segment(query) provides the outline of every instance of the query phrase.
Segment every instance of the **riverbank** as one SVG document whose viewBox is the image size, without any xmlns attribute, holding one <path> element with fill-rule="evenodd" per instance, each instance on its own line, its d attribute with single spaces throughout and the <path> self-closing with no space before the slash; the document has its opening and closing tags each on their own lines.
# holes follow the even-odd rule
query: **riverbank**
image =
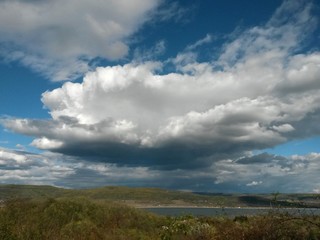
<svg viewBox="0 0 320 240">
<path fill-rule="evenodd" d="M 253 208 L 248 207 L 242 208 L 218 208 L 210 207 L 212 208 L 198 207 L 158 207 L 154 208 L 139 208 L 142 210 L 165 216 L 181 216 L 188 215 L 198 217 L 204 217 L 202 216 L 211 217 L 224 217 L 233 218 L 239 216 L 259 216 L 277 214 L 286 214 L 294 216 L 320 216 L 320 209 L 313 209 L 309 208 L 305 209 L 299 208 L 257 208 L 259 207 Z"/>
</svg>

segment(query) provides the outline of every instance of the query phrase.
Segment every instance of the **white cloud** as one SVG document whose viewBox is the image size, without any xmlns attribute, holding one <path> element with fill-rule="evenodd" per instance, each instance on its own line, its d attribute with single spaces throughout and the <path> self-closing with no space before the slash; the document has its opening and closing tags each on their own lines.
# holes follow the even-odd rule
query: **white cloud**
<svg viewBox="0 0 320 240">
<path fill-rule="evenodd" d="M 272 128 L 277 131 L 280 132 L 287 132 L 294 131 L 294 128 L 289 124 L 284 124 L 277 126 L 273 126 Z"/>
<path fill-rule="evenodd" d="M 88 70 L 88 61 L 96 57 L 106 58 L 110 60 L 118 59 L 124 57 L 128 52 L 127 38 L 137 31 L 142 24 L 150 17 L 149 12 L 155 10 L 161 1 L 155 0 L 138 0 L 133 2 L 122 0 L 111 0 L 103 1 L 97 0 L 87 1 L 83 0 L 29 1 L 17 0 L 7 1 L 0 1 L 0 55 L 7 61 L 12 61 L 17 60 L 46 76 L 48 78 L 56 81 L 61 80 L 73 79 L 80 76 Z"/>
<path fill-rule="evenodd" d="M 47 139 L 49 138 L 42 137 L 42 138 L 37 139 L 33 141 L 32 145 L 33 145 L 39 148 L 40 149 L 46 149 L 48 150 L 58 148 L 62 146 L 63 144 L 63 142 L 54 140 Z"/>
<path fill-rule="evenodd" d="M 253 181 L 250 183 L 249 183 L 245 185 L 250 187 L 253 186 L 257 186 L 262 184 L 264 182 L 260 181 Z"/>
<path fill-rule="evenodd" d="M 207 44 L 211 42 L 212 40 L 212 36 L 209 34 L 208 33 L 205 37 L 195 42 L 195 43 L 188 46 L 186 48 L 187 51 L 191 51 L 203 45 L 203 44 Z"/>
<path fill-rule="evenodd" d="M 319 170 L 319 153 L 313 153 L 305 155 L 295 155 L 287 157 L 283 157 L 265 153 L 258 155 L 241 156 L 238 160 L 233 159 L 223 160 L 214 163 L 210 169 L 212 174 L 215 178 L 215 188 L 221 188 L 226 187 L 235 189 L 233 191 L 245 192 L 258 191 L 262 193 L 279 191 L 287 193 L 296 192 L 311 192 L 319 187 L 318 183 L 320 179 L 319 175 L 317 173 Z M 259 188 L 250 189 L 255 186 Z"/>
<path fill-rule="evenodd" d="M 23 163 L 27 161 L 27 158 L 23 155 L 18 154 L 10 152 L 4 151 L 5 150 L 0 150 L 0 163 L 5 163 L 5 161 L 13 161 L 17 163 Z"/>
<path fill-rule="evenodd" d="M 305 37 L 317 27 L 317 18 L 310 14 L 314 5 L 309 1 L 300 0 L 294 1 L 285 0 L 281 6 L 276 11 L 268 22 L 263 26 L 259 26 L 253 27 L 243 32 L 232 41 L 224 46 L 224 50 L 219 59 L 219 64 L 225 67 L 232 67 L 236 64 L 247 62 L 247 58 L 261 57 L 265 57 L 265 54 L 269 55 L 270 54 L 280 56 L 284 59 L 290 53 L 299 48 Z M 273 64 L 272 59 L 269 63 Z"/>
<path fill-rule="evenodd" d="M 278 87 L 282 92 L 286 91 L 295 92 L 305 92 L 314 90 L 319 89 L 320 85 L 319 81 L 320 67 L 320 53 L 318 52 L 308 54 L 300 54 L 293 57 L 289 63 L 288 71 L 286 73 L 286 82 L 280 82 Z"/>
<path fill-rule="evenodd" d="M 0 148 L 0 183 L 35 184 L 46 184 L 55 185 L 54 183 L 59 179 L 64 178 L 71 174 L 75 173 L 74 167 L 77 167 L 77 165 L 74 161 L 73 163 L 63 162 L 60 159 L 61 156 L 57 155 L 42 153 L 44 154 L 35 154 L 24 151 L 18 151 L 10 149 Z"/>
</svg>

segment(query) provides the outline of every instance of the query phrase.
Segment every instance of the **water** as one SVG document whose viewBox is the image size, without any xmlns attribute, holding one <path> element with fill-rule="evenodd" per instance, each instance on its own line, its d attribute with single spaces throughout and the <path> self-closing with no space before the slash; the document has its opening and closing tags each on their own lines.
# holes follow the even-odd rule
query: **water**
<svg viewBox="0 0 320 240">
<path fill-rule="evenodd" d="M 174 216 L 190 215 L 197 216 L 207 216 L 211 217 L 220 216 L 232 217 L 239 216 L 245 216 L 262 215 L 270 213 L 287 213 L 300 216 L 303 215 L 320 215 L 320 208 L 316 209 L 312 208 L 303 209 L 293 208 L 282 208 L 278 209 L 264 208 L 171 208 L 160 207 L 156 208 L 142 208 L 145 210 L 159 215 Z"/>
</svg>

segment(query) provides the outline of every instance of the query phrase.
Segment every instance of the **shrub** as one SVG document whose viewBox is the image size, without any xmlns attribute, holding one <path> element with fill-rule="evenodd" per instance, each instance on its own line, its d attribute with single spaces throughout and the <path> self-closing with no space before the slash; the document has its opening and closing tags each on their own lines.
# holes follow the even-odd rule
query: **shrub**
<svg viewBox="0 0 320 240">
<path fill-rule="evenodd" d="M 178 217 L 163 217 L 154 215 L 141 210 L 122 205 L 109 202 L 95 202 L 84 199 L 69 198 L 65 199 L 31 200 L 25 199 L 6 202 L 5 206 L 0 208 L 0 240 L 35 240 L 39 239 L 52 240 L 60 239 L 65 240 L 133 240 L 214 240 L 292 240 L 315 240 L 320 239 L 320 216 L 296 216 L 274 212 L 267 215 L 248 217 L 242 216 L 232 219 L 225 217 L 204 217 L 198 218 L 190 216 Z"/>
<path fill-rule="evenodd" d="M 175 218 L 171 219 L 169 225 L 166 225 L 162 226 L 161 238 L 162 240 L 181 239 L 207 240 L 214 239 L 215 229 L 214 227 L 205 222 L 200 221 L 198 218 L 194 218 L 189 216 L 185 217 L 183 217 Z"/>
</svg>

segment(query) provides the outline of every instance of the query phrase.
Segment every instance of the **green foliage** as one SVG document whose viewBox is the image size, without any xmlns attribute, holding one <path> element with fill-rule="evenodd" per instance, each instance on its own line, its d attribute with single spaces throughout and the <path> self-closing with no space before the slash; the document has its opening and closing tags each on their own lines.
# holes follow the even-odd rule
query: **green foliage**
<svg viewBox="0 0 320 240">
<path fill-rule="evenodd" d="M 166 225 L 162 226 L 161 239 L 161 240 L 182 239 L 196 239 L 207 240 L 214 239 L 215 237 L 215 230 L 214 226 L 211 225 L 196 218 L 190 217 L 184 217 L 174 218 L 170 221 L 169 225 Z"/>
<path fill-rule="evenodd" d="M 233 219 L 222 217 L 211 218 L 207 217 L 196 218 L 191 216 L 177 217 L 163 217 L 154 215 L 141 210 L 110 202 L 96 202 L 83 198 L 64 198 L 66 199 L 26 200 L 9 200 L 0 210 L 0 240 L 35 240 L 40 239 L 51 240 L 55 239 L 70 240 L 122 240 L 126 239 L 139 240 L 224 240 L 254 240 L 258 239 L 269 240 L 313 240 L 320 239 L 320 216 L 294 216 L 273 212 L 268 215 L 249 217 L 241 216 Z"/>
<path fill-rule="evenodd" d="M 126 206 L 113 203 L 97 203 L 84 199 L 66 199 L 60 200 L 50 199 L 45 201 L 23 200 L 13 200 L 8 202 L 0 210 L 0 239 L 13 239 L 17 240 L 40 239 L 75 239 L 79 240 L 96 239 L 117 239 L 123 235 L 123 239 L 142 239 L 148 236 L 159 236 L 153 230 L 159 228 L 158 223 L 160 218 L 148 213 L 140 211 Z M 130 238 L 125 238 L 125 236 L 130 236 Z"/>
<path fill-rule="evenodd" d="M 320 216 L 294 216 L 286 214 L 276 213 L 273 212 L 268 215 L 257 216 L 245 218 L 236 218 L 233 220 L 225 218 L 226 219 L 207 219 L 208 223 L 215 226 L 217 234 L 214 239 L 219 240 L 256 240 L 260 239 L 267 240 L 313 240 L 320 239 Z"/>
</svg>

